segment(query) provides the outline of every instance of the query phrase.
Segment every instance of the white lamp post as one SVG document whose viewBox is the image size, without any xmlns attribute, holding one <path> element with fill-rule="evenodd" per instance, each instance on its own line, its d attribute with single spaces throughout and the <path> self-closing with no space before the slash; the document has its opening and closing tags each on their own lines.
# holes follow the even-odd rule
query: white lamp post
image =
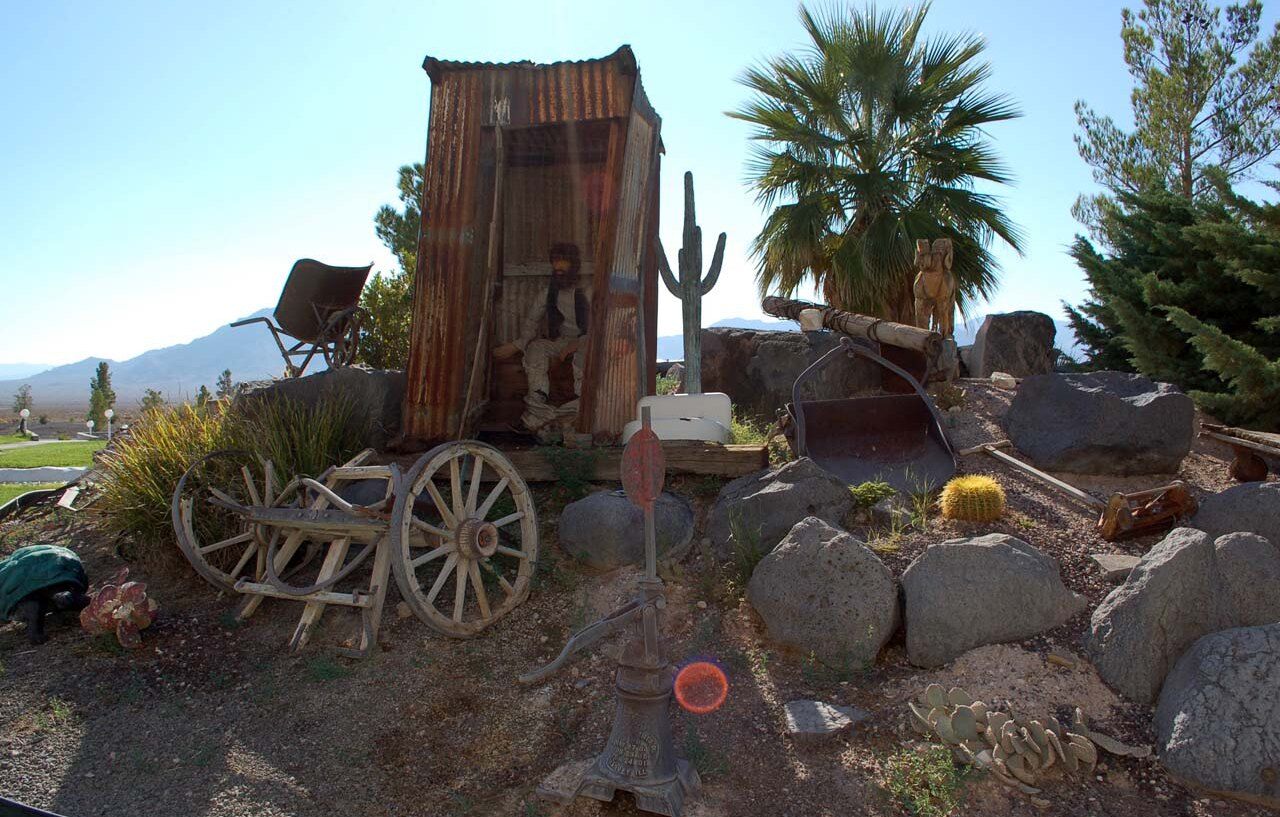
<svg viewBox="0 0 1280 817">
<path fill-rule="evenodd" d="M 114 417 L 114 413 L 113 409 L 109 408 L 105 410 L 104 415 L 107 422 L 107 440 L 110 441 L 112 436 L 112 418 Z"/>
<path fill-rule="evenodd" d="M 20 412 L 20 433 L 24 435 L 28 433 L 27 421 L 30 416 L 30 412 L 29 409 L 23 408 Z"/>
<path fill-rule="evenodd" d="M 86 421 L 86 427 L 90 436 L 92 436 L 93 431 L 95 424 L 95 420 L 90 419 Z"/>
</svg>

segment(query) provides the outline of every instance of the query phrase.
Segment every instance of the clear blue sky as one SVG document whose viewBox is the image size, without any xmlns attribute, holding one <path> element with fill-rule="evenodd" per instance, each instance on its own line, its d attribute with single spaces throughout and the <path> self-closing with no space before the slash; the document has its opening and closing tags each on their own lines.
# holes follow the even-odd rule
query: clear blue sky
<svg viewBox="0 0 1280 817">
<path fill-rule="evenodd" d="M 0 80 L 6 122 L 0 133 L 0 362 L 65 363 L 91 355 L 123 359 L 154 347 L 188 341 L 249 312 L 274 304 L 290 264 L 299 257 L 391 268 L 391 260 L 374 235 L 371 218 L 379 205 L 395 200 L 396 167 L 423 159 L 429 82 L 420 67 L 424 54 L 470 60 L 571 59 L 605 55 L 624 42 L 634 47 L 649 97 L 664 120 L 663 236 L 671 253 L 679 242 L 681 173 L 694 170 L 701 225 L 710 242 L 721 229 L 729 233 L 725 271 L 704 306 L 705 322 L 760 313 L 747 246 L 763 217 L 743 184 L 746 128 L 722 115 L 746 97 L 736 78 L 747 64 L 803 43 L 792 2 L 471 2 L 234 2 L 11 3 L 0 26 Z M 1078 97 L 1127 121 L 1129 85 L 1118 36 L 1121 3 L 1104 0 L 1013 3 L 999 0 L 937 0 L 929 17 L 931 30 L 976 30 L 988 39 L 994 89 L 1013 95 L 1026 116 L 991 131 L 1018 184 L 1004 194 L 1009 211 L 1028 236 L 1025 258 L 1002 251 L 1003 287 L 983 312 L 1035 307 L 1060 317 L 1059 301 L 1080 299 L 1083 279 L 1063 250 L 1078 230 L 1068 211 L 1077 194 L 1092 187 L 1088 170 L 1075 154 L 1072 104 Z M 660 333 L 679 333 L 679 304 L 668 296 L 660 306 Z"/>
</svg>

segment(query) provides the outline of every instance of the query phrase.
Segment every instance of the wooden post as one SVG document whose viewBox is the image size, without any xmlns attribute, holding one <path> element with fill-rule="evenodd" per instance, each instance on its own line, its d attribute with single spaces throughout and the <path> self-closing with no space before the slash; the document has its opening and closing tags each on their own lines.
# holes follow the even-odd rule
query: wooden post
<svg viewBox="0 0 1280 817">
<path fill-rule="evenodd" d="M 678 254 L 679 280 L 674 276 L 664 249 L 659 240 L 659 271 L 668 290 L 682 301 L 684 363 L 685 371 L 685 394 L 702 393 L 700 340 L 701 320 L 701 298 L 715 286 L 721 269 L 727 234 L 721 231 L 706 277 L 702 276 L 702 235 L 696 221 L 692 173 L 687 171 L 684 176 L 684 216 L 683 245 Z"/>
</svg>

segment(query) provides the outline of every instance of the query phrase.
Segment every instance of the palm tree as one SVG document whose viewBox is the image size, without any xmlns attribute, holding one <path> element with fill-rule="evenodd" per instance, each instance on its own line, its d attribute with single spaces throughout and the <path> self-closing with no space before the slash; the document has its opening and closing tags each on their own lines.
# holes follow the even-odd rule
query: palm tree
<svg viewBox="0 0 1280 817">
<path fill-rule="evenodd" d="M 952 238 L 960 309 L 994 291 L 999 266 L 988 248 L 996 236 L 1020 253 L 1021 232 L 1003 213 L 997 198 L 974 189 L 979 180 L 1000 185 L 1010 180 L 982 128 L 1020 115 L 1008 98 L 982 90 L 991 68 L 977 59 L 985 47 L 981 37 L 969 34 L 925 39 L 920 32 L 929 7 L 925 6 L 882 14 L 872 5 L 858 12 L 842 5 L 819 14 L 801 6 L 801 20 L 813 43 L 797 54 L 785 54 L 745 72 L 740 81 L 756 93 L 741 109 L 727 115 L 754 125 L 748 177 L 762 206 L 773 209 L 752 245 L 761 295 L 775 289 L 788 296 L 811 279 L 832 306 L 912 323 L 914 239 Z"/>
</svg>

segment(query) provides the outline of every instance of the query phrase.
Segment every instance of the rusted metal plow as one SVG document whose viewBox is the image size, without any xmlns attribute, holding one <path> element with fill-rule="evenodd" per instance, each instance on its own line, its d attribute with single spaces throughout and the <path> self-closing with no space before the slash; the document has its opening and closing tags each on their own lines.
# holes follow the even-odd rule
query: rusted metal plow
<svg viewBox="0 0 1280 817">
<path fill-rule="evenodd" d="M 537 516 L 525 481 L 498 450 L 472 440 L 432 448 L 404 474 L 396 465 L 364 465 L 374 452 L 370 449 L 314 478 L 299 475 L 280 488 L 273 464 L 239 451 L 217 451 L 194 464 L 178 482 L 170 510 L 179 547 L 198 574 L 219 589 L 247 596 L 237 618 L 249 619 L 267 597 L 297 601 L 305 605 L 289 647 L 304 647 L 326 606 L 337 605 L 359 610 L 361 624 L 358 636 L 343 652 L 361 658 L 374 646 L 390 576 L 394 573 L 403 600 L 416 615 L 435 630 L 453 637 L 473 637 L 527 599 L 538 555 Z M 372 565 L 367 582 L 355 582 L 356 570 L 368 562 Z M 319 568 L 310 567 L 323 552 Z"/>
<path fill-rule="evenodd" d="M 1201 423 L 1201 435 L 1228 444 L 1232 449 L 1234 457 L 1229 467 L 1229 474 L 1236 480 L 1242 482 L 1261 481 L 1266 479 L 1269 469 L 1265 456 L 1280 459 L 1280 434 L 1245 429 L 1207 423 Z"/>
<path fill-rule="evenodd" d="M 625 627 L 631 634 L 619 658 L 616 679 L 617 701 L 612 729 L 604 750 L 563 787 L 538 789 L 541 795 L 569 802 L 579 796 L 610 802 L 618 790 L 631 791 L 640 810 L 675 817 L 682 815 L 684 799 L 701 785 L 696 770 L 676 753 L 670 727 L 669 712 L 673 689 L 672 669 L 661 637 L 660 614 L 665 605 L 664 586 L 656 571 L 656 535 L 653 508 L 666 479 L 663 449 L 651 426 L 650 408 L 642 407 L 642 429 L 631 438 L 624 452 L 623 484 L 630 500 L 644 510 L 646 567 L 639 596 L 571 637 L 557 658 L 547 666 L 518 678 L 523 683 L 538 683 L 563 667 L 574 653 Z"/>
<path fill-rule="evenodd" d="M 1105 502 L 998 449 L 1012 445 L 1006 440 L 961 450 L 960 455 L 985 453 L 1024 472 L 1060 492 L 1098 511 L 1097 531 L 1104 540 L 1112 541 L 1139 536 L 1169 528 L 1179 519 L 1194 514 L 1197 508 L 1196 500 L 1185 483 L 1178 481 L 1157 488 L 1131 493 L 1114 492 Z"/>
<path fill-rule="evenodd" d="M 938 488 L 956 473 L 955 455 L 933 402 L 915 377 L 897 365 L 846 337 L 841 339 L 840 346 L 822 356 L 797 377 L 793 386 L 793 401 L 788 407 L 793 433 L 788 437 L 796 457 L 807 457 L 826 470 L 852 485 L 879 479 L 904 492 Z M 802 388 L 817 372 L 840 357 L 851 359 L 863 356 L 902 378 L 911 389 L 909 393 L 817 400 L 802 400 Z"/>
</svg>

